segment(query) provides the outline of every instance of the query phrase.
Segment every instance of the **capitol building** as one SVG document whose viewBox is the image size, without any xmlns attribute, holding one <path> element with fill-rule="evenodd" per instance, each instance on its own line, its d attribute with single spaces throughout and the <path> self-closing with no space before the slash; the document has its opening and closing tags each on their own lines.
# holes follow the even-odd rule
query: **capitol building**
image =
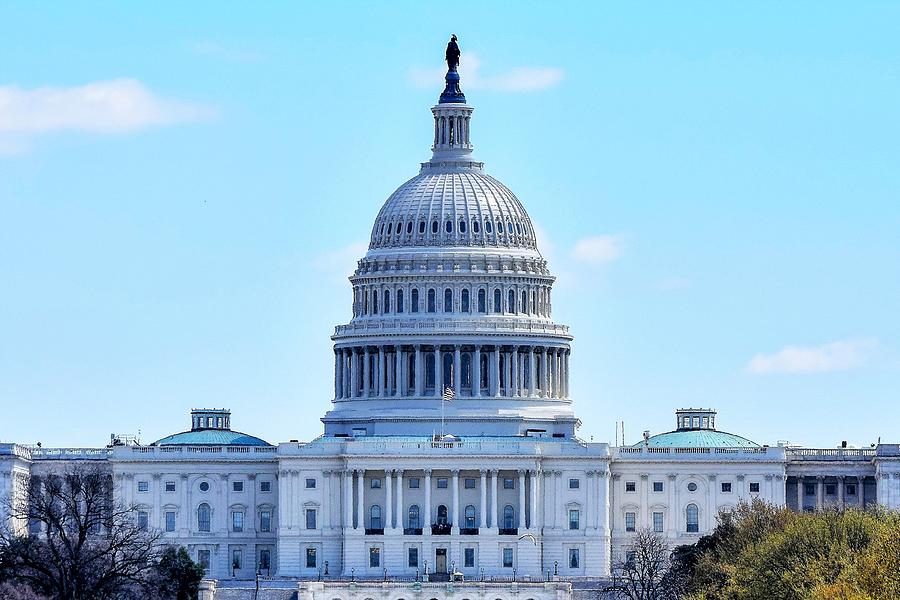
<svg viewBox="0 0 900 600">
<path fill-rule="evenodd" d="M 0 443 L 0 496 L 17 497 L 47 473 L 79 463 L 96 464 L 110 473 L 116 498 L 133 507 L 140 526 L 161 532 L 165 542 L 184 546 L 220 585 L 262 575 L 298 582 L 332 578 L 336 587 L 353 580 L 440 580 L 458 572 L 468 581 L 558 581 L 609 577 L 626 557 L 634 533 L 644 528 L 660 533 L 673 545 L 693 543 L 715 526 L 717 512 L 754 498 L 802 511 L 835 506 L 900 507 L 900 444 L 879 444 L 870 448 L 807 448 L 759 443 L 722 429 L 740 429 L 710 408 L 674 407 L 672 428 L 625 447 L 579 439 L 579 420 L 569 386 L 572 331 L 552 318 L 554 276 L 538 245 L 534 225 L 518 196 L 490 174 L 472 149 L 478 125 L 452 62 L 438 103 L 432 107 L 431 154 L 416 174 L 388 197 L 375 218 L 367 250 L 350 279 L 351 318 L 334 331 L 334 397 L 320 436 L 308 442 L 272 442 L 240 431 L 240 415 L 223 408 L 186 409 L 182 431 L 145 445 L 121 437 L 100 448 L 52 448 Z M 308 592 L 329 600 L 339 593 Z M 26 534 L 28 523 L 10 523 Z"/>
</svg>

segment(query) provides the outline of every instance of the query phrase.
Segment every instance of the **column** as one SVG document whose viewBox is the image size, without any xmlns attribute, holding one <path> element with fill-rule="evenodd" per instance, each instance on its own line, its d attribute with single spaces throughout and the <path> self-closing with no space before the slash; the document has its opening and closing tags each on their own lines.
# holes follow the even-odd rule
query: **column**
<svg viewBox="0 0 900 600">
<path fill-rule="evenodd" d="M 565 509 L 562 500 L 563 487 L 562 486 L 562 471 L 557 470 L 553 471 L 554 487 L 554 505 L 552 525 L 553 529 L 558 529 L 562 527 L 560 520 L 561 511 Z"/>
<path fill-rule="evenodd" d="M 396 528 L 401 530 L 404 529 L 404 519 L 405 515 L 404 511 L 403 494 L 403 470 L 399 468 L 396 472 L 397 474 L 397 486 L 396 509 Z"/>
<path fill-rule="evenodd" d="M 441 398 L 443 391 L 443 367 L 441 359 L 440 345 L 435 345 L 434 350 L 434 362 L 435 368 L 434 379 L 435 383 L 434 390 L 434 398 Z"/>
<path fill-rule="evenodd" d="M 570 349 L 565 349 L 563 356 L 563 383 L 562 387 L 563 391 L 562 397 L 569 398 L 569 358 L 571 353 Z"/>
<path fill-rule="evenodd" d="M 493 365 L 491 377 L 491 395 L 495 397 L 499 396 L 500 370 L 500 346 L 495 344 L 493 354 Z"/>
<path fill-rule="evenodd" d="M 710 488 L 710 492 L 707 497 L 707 512 L 705 520 L 706 524 L 706 530 L 710 531 L 715 527 L 716 509 L 718 493 L 717 475 L 708 475 L 709 484 Z"/>
<path fill-rule="evenodd" d="M 451 526 L 458 526 L 459 522 L 459 470 L 453 468 L 452 473 L 452 504 L 451 515 L 449 521 Z"/>
<path fill-rule="evenodd" d="M 341 352 L 337 349 L 334 350 L 335 360 L 335 372 L 334 376 L 335 398 L 338 399 L 343 396 L 342 383 L 342 367 Z"/>
<path fill-rule="evenodd" d="M 394 370 L 392 360 L 393 353 L 389 352 L 385 352 L 385 370 L 386 374 L 385 379 L 385 396 L 389 397 L 394 395 Z"/>
<path fill-rule="evenodd" d="M 510 365 L 511 375 L 509 381 L 509 396 L 514 397 L 519 396 L 519 359 L 518 346 L 513 346 L 510 356 Z"/>
<path fill-rule="evenodd" d="M 377 381 L 376 385 L 378 397 L 382 397 L 385 395 L 384 390 L 384 363 L 385 357 L 384 348 L 380 346 L 378 347 L 377 370 Z"/>
<path fill-rule="evenodd" d="M 458 397 L 461 393 L 461 347 L 458 345 L 454 345 L 454 362 L 453 385 L 454 394 Z"/>
<path fill-rule="evenodd" d="M 394 391 L 394 396 L 398 397 L 402 395 L 402 347 L 398 345 L 395 348 L 395 361 Z"/>
<path fill-rule="evenodd" d="M 594 470 L 588 470 L 584 472 L 585 474 L 585 484 L 586 494 L 584 508 L 584 520 L 586 529 L 589 526 L 588 521 L 593 519 L 596 511 L 593 505 L 598 499 L 595 495 L 591 493 L 595 487 L 594 474 Z M 564 527 L 568 529 L 568 514 L 566 510 L 564 517 Z M 642 500 L 640 504 L 644 504 Z"/>
<path fill-rule="evenodd" d="M 400 346 L 400 350 L 398 354 L 400 362 L 399 370 L 399 384 L 398 384 L 400 396 L 406 397 L 410 395 L 409 376 L 409 353 L 403 349 L 403 346 Z"/>
<path fill-rule="evenodd" d="M 364 362 L 363 371 L 363 396 L 367 398 L 370 396 L 370 352 L 368 346 L 366 346 L 364 352 L 363 358 Z"/>
<path fill-rule="evenodd" d="M 640 519 L 641 519 L 639 527 L 652 527 L 651 518 L 649 514 L 649 487 L 650 487 L 648 474 L 640 474 L 640 490 L 641 498 Z M 714 495 L 714 491 L 709 494 L 712 498 Z"/>
<path fill-rule="evenodd" d="M 536 385 L 535 356 L 534 347 L 530 346 L 528 354 L 529 374 L 529 389 L 528 393 L 529 397 L 534 397 L 536 394 Z"/>
<path fill-rule="evenodd" d="M 480 477 L 480 502 L 479 507 L 480 511 L 479 518 L 480 516 L 478 527 L 483 528 L 488 527 L 487 516 L 487 491 L 486 487 L 487 483 L 487 472 L 484 468 L 479 471 Z"/>
<path fill-rule="evenodd" d="M 356 528 L 361 529 L 365 529 L 364 512 L 364 470 L 356 470 L 357 478 L 357 523 Z"/>
<path fill-rule="evenodd" d="M 526 509 L 525 471 L 521 469 L 518 470 L 519 506 L 517 517 L 517 527 L 521 529 L 526 527 L 526 521 L 525 517 Z"/>
<path fill-rule="evenodd" d="M 864 477 L 857 476 L 857 501 L 860 508 L 864 508 Z M 877 485 L 877 478 L 876 480 L 876 487 Z M 877 493 L 877 486 L 876 491 Z"/>
<path fill-rule="evenodd" d="M 349 387 L 350 375 L 349 371 L 350 367 L 349 354 L 347 349 L 341 349 L 342 371 L 342 390 L 343 388 L 342 397 L 345 398 L 350 398 Z"/>
<path fill-rule="evenodd" d="M 598 471 L 597 475 L 599 505 L 594 526 L 599 529 L 602 537 L 609 533 L 609 519 L 610 515 L 609 496 L 609 472 L 607 468 Z"/>
<path fill-rule="evenodd" d="M 798 512 L 803 512 L 804 508 L 803 504 L 804 496 L 804 484 L 803 477 L 798 475 L 796 478 L 797 484 L 797 508 Z"/>
<path fill-rule="evenodd" d="M 421 345 L 415 345 L 415 395 L 420 398 L 424 393 L 424 365 L 422 359 Z"/>
<path fill-rule="evenodd" d="M 841 509 L 845 508 L 844 500 L 845 480 L 845 476 L 841 475 L 837 477 L 837 499 L 838 505 Z"/>
<path fill-rule="evenodd" d="M 825 477 L 820 475 L 816 477 L 817 481 L 816 506 L 817 510 L 822 510 L 824 507 L 824 483 Z"/>
<path fill-rule="evenodd" d="M 325 470 L 322 472 L 323 476 L 324 495 L 322 508 L 323 512 L 323 521 L 322 525 L 323 529 L 329 529 L 332 527 L 331 516 L 331 506 L 332 502 L 331 495 L 331 470 Z M 252 503 L 254 514 L 256 510 L 255 501 Z M 256 485 L 254 480 L 254 494 L 255 496 Z"/>
<path fill-rule="evenodd" d="M 536 469 L 529 471 L 529 477 L 531 488 L 531 503 L 530 507 L 528 527 L 535 530 L 538 526 L 538 517 L 539 513 L 538 500 L 538 472 Z"/>
<path fill-rule="evenodd" d="M 353 528 L 353 515 L 352 511 L 353 501 L 353 470 L 347 469 L 344 473 L 344 528 L 349 529 Z"/>
<path fill-rule="evenodd" d="M 358 380 L 359 378 L 359 353 L 357 349 L 352 348 L 349 350 L 350 354 L 350 362 L 351 366 L 350 371 L 350 396 L 355 398 L 359 396 Z"/>
<path fill-rule="evenodd" d="M 386 469 L 384 472 L 384 483 L 386 496 L 385 497 L 385 519 L 383 525 L 385 530 L 393 528 L 392 483 L 392 470 Z"/>
<path fill-rule="evenodd" d="M 480 385 L 481 379 L 481 346 L 476 344 L 473 355 L 473 363 L 472 367 L 473 373 L 473 388 L 472 393 L 473 397 L 481 397 L 481 389 Z"/>
<path fill-rule="evenodd" d="M 677 525 L 680 517 L 680 509 L 678 502 L 677 474 L 668 474 L 667 479 L 669 502 L 669 510 L 667 528 L 669 538 L 676 536 Z"/>
<path fill-rule="evenodd" d="M 492 468 L 491 473 L 491 489 L 492 487 L 491 498 L 490 527 L 498 528 L 497 519 L 498 521 L 498 471 Z"/>
<path fill-rule="evenodd" d="M 430 534 L 431 520 L 431 475 L 432 471 L 429 469 L 424 470 L 425 500 L 423 523 L 423 529 Z"/>
<path fill-rule="evenodd" d="M 549 366 L 549 361 L 548 348 L 543 348 L 541 357 L 542 361 L 541 378 L 541 397 L 549 397 L 549 376 L 548 372 Z"/>
</svg>

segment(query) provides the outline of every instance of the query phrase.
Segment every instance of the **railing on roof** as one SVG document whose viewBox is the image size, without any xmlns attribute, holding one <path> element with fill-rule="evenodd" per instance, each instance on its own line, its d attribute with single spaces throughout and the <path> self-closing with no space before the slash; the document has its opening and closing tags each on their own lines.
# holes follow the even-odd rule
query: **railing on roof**
<svg viewBox="0 0 900 600">
<path fill-rule="evenodd" d="M 543 320 L 526 318 L 486 319 L 457 319 L 441 317 L 426 317 L 418 319 L 385 318 L 361 319 L 335 328 L 335 336 L 364 335 L 371 333 L 400 332 L 420 333 L 424 332 L 497 333 L 525 333 L 569 336 L 569 326 Z"/>
<path fill-rule="evenodd" d="M 714 457 L 718 460 L 778 460 L 784 458 L 783 448 L 775 447 L 672 447 L 665 446 L 659 447 L 639 445 L 641 446 L 610 448 L 613 458 L 623 458 L 634 459 L 645 458 L 649 460 L 689 460 L 696 457 L 703 456 Z"/>
<path fill-rule="evenodd" d="M 450 440 L 434 439 L 430 437 L 400 436 L 372 437 L 320 438 L 309 444 L 288 443 L 281 446 L 281 454 L 332 455 L 437 455 L 441 456 L 483 454 L 487 455 L 552 456 L 608 456 L 608 444 L 588 443 L 576 438 L 528 437 L 497 438 L 491 439 L 462 437 Z"/>
<path fill-rule="evenodd" d="M 868 460 L 876 456 L 877 449 L 873 448 L 864 448 L 860 449 L 850 448 L 828 448 L 824 449 L 808 448 L 787 448 L 787 457 L 789 460 L 812 461 L 831 461 L 854 460 Z"/>
<path fill-rule="evenodd" d="M 122 446 L 113 448 L 114 456 L 127 458 L 131 455 L 141 455 L 141 459 L 159 457 L 169 460 L 173 459 L 196 460 L 198 455 L 223 455 L 233 457 L 242 457 L 248 459 L 254 459 L 263 458 L 258 455 L 273 455 L 277 449 L 273 446 L 210 445 L 160 446 L 150 445 L 152 446 Z"/>
<path fill-rule="evenodd" d="M 109 448 L 42 448 L 32 447 L 30 450 L 30 458 L 33 460 L 105 460 L 110 457 L 111 452 Z"/>
</svg>

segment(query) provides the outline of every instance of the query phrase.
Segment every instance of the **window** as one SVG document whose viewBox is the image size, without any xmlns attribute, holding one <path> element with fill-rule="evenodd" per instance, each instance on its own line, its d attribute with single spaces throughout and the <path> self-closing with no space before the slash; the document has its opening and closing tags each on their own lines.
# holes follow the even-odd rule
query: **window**
<svg viewBox="0 0 900 600">
<path fill-rule="evenodd" d="M 408 562 L 407 560 L 408 567 L 414 568 L 418 568 L 418 548 L 410 547 L 408 550 L 407 554 Z"/>
<path fill-rule="evenodd" d="M 465 508 L 465 527 L 473 530 L 476 526 L 476 519 L 475 515 L 476 511 L 474 505 L 467 505 Z"/>
<path fill-rule="evenodd" d="M 493 227 L 491 222 L 486 220 L 484 226 L 485 231 L 489 234 L 493 232 Z"/>
<path fill-rule="evenodd" d="M 657 533 L 663 533 L 663 512 L 653 512 L 652 519 L 653 517 L 653 531 Z"/>
<path fill-rule="evenodd" d="M 382 486 L 382 482 L 380 478 L 372 478 L 370 481 L 370 488 L 373 489 L 380 489 Z"/>
<path fill-rule="evenodd" d="M 176 491 L 175 482 L 173 481 L 169 481 L 165 482 L 165 491 L 168 492 L 174 492 Z"/>
<path fill-rule="evenodd" d="M 751 482 L 749 485 L 749 491 L 752 493 L 759 493 L 760 489 L 760 484 L 757 482 Z"/>
<path fill-rule="evenodd" d="M 627 483 L 626 481 L 626 487 L 625 491 L 628 492 L 635 492 L 636 490 L 636 482 L 632 481 L 628 481 Z"/>
<path fill-rule="evenodd" d="M 379 310 L 378 305 L 378 294 L 377 290 L 372 290 L 372 314 L 378 314 Z"/>
<path fill-rule="evenodd" d="M 419 290 L 414 288 L 411 292 L 411 313 L 419 313 Z"/>
<path fill-rule="evenodd" d="M 637 552 L 632 550 L 626 552 L 626 564 L 629 568 L 633 568 L 635 566 L 635 562 L 637 557 Z"/>
<path fill-rule="evenodd" d="M 569 530 L 579 530 L 580 515 L 580 511 L 577 509 L 569 509 Z"/>
<path fill-rule="evenodd" d="M 176 527 L 176 513 L 173 511 L 165 511 L 165 532 L 174 532 Z"/>
<path fill-rule="evenodd" d="M 233 482 L 233 492 L 243 492 L 243 482 L 241 481 L 237 481 Z"/>
<path fill-rule="evenodd" d="M 238 570 L 242 568 L 242 550 L 238 549 L 234 549 L 232 552 L 232 570 Z"/>
<path fill-rule="evenodd" d="M 696 492 L 698 485 L 694 482 L 690 482 L 687 486 L 688 491 L 692 492 Z"/>
<path fill-rule="evenodd" d="M 856 496 L 857 492 L 857 485 L 855 484 L 847 484 L 846 489 L 847 495 L 850 496 Z"/>
<path fill-rule="evenodd" d="M 265 510 L 260 512 L 260 532 L 271 532 L 271 511 Z"/>
<path fill-rule="evenodd" d="M 380 558 L 380 548 L 376 547 L 371 547 L 369 550 L 369 568 L 376 568 L 380 567 L 381 563 Z"/>
<path fill-rule="evenodd" d="M 461 233 L 466 233 L 467 227 L 466 222 L 461 220 L 458 224 L 458 231 Z"/>
<path fill-rule="evenodd" d="M 654 481 L 653 484 L 653 491 L 656 492 L 663 492 L 663 482 L 661 481 Z"/>
<path fill-rule="evenodd" d="M 437 509 L 437 524 L 442 525 L 448 525 L 448 508 L 444 505 L 439 505 Z"/>
<path fill-rule="evenodd" d="M 516 313 L 516 295 L 513 289 L 508 290 L 507 305 L 507 313 Z"/>
<path fill-rule="evenodd" d="M 199 488 L 201 492 L 207 492 L 209 489 L 209 483 L 205 481 L 204 481 L 199 484 Z"/>
<path fill-rule="evenodd" d="M 138 527 L 140 531 L 147 531 L 149 518 L 147 511 L 139 511 L 137 519 Z"/>
<path fill-rule="evenodd" d="M 420 510 L 418 505 L 411 505 L 408 511 L 408 528 L 413 529 L 421 529 L 420 514 Z"/>
<path fill-rule="evenodd" d="M 466 547 L 468 548 L 464 548 L 464 567 L 469 568 L 474 568 L 475 560 L 475 549 L 471 547 Z"/>
<path fill-rule="evenodd" d="M 513 529 L 515 526 L 515 514 L 514 509 L 512 505 L 505 505 L 503 511 L 503 523 L 504 529 Z"/>
<path fill-rule="evenodd" d="M 572 478 L 574 479 L 569 479 L 569 489 L 579 489 L 580 487 L 580 480 L 578 479 Z"/>
<path fill-rule="evenodd" d="M 305 512 L 306 529 L 316 529 L 316 509 L 306 509 Z"/>
<path fill-rule="evenodd" d="M 148 492 L 149 490 L 149 482 L 145 481 L 139 481 L 138 484 L 138 492 Z"/>
<path fill-rule="evenodd" d="M 580 556 L 579 549 L 575 548 L 569 548 L 569 569 L 576 569 L 580 568 Z"/>
<path fill-rule="evenodd" d="M 686 529 L 688 533 L 699 533 L 699 510 L 696 504 L 689 504 L 686 508 Z"/>
<path fill-rule="evenodd" d="M 625 516 L 626 532 L 634 532 L 636 528 L 636 523 L 635 525 L 636 518 L 636 514 L 633 512 L 626 512 Z"/>
<path fill-rule="evenodd" d="M 397 313 L 404 313 L 404 290 L 398 290 L 396 294 Z"/>
<path fill-rule="evenodd" d="M 419 234 L 424 234 L 425 232 L 426 225 L 425 221 L 420 221 L 418 230 Z"/>
<path fill-rule="evenodd" d="M 449 220 L 448 219 L 445 223 L 445 229 L 446 233 L 452 233 L 453 229 L 453 222 Z"/>
<path fill-rule="evenodd" d="M 384 290 L 383 295 L 383 314 L 389 314 L 391 310 L 391 301 L 390 303 L 391 296 L 389 290 Z"/>
<path fill-rule="evenodd" d="M 209 550 L 198 550 L 198 563 L 204 571 L 209 571 L 210 565 L 210 554 Z"/>
<path fill-rule="evenodd" d="M 452 289 L 446 288 L 444 292 L 444 312 L 447 313 L 452 312 L 453 308 L 453 294 Z"/>
<path fill-rule="evenodd" d="M 317 564 L 317 555 L 316 548 L 312 547 L 308 547 L 306 550 L 306 568 L 316 568 Z"/>
<path fill-rule="evenodd" d="M 197 513 L 198 515 L 198 530 L 201 532 L 210 532 L 210 509 L 209 504 L 203 503 L 199 505 Z"/>
<path fill-rule="evenodd" d="M 370 509 L 370 529 L 383 529 L 382 518 L 382 508 L 378 505 L 373 505 Z"/>
<path fill-rule="evenodd" d="M 440 489 L 446 489 L 448 486 L 448 479 L 445 477 L 441 477 L 437 478 L 437 488 Z"/>
<path fill-rule="evenodd" d="M 721 485 L 721 492 L 724 493 L 731 493 L 732 491 L 732 483 L 730 482 L 722 482 Z"/>
<path fill-rule="evenodd" d="M 268 570 L 270 567 L 270 551 L 267 549 L 260 549 L 259 556 L 259 568 Z"/>
<path fill-rule="evenodd" d="M 427 293 L 427 312 L 432 313 L 436 312 L 436 308 L 435 289 L 429 289 Z"/>
<path fill-rule="evenodd" d="M 484 289 L 480 289 L 478 292 L 477 305 L 477 309 L 479 313 L 486 313 L 486 293 Z"/>
<path fill-rule="evenodd" d="M 515 487 L 515 480 L 512 478 L 504 478 L 503 481 L 503 488 L 506 489 L 514 489 Z"/>
<path fill-rule="evenodd" d="M 502 564 L 504 568 L 513 568 L 513 548 L 509 547 L 504 547 L 502 550 Z"/>
<path fill-rule="evenodd" d="M 836 493 L 836 486 L 833 484 L 826 484 L 825 487 L 825 494 L 828 495 L 835 495 Z"/>
<path fill-rule="evenodd" d="M 810 496 L 815 495 L 815 484 L 804 484 L 804 491 L 805 495 Z"/>
<path fill-rule="evenodd" d="M 501 292 L 499 288 L 494 290 L 493 307 L 493 312 L 498 313 L 502 312 L 501 299 Z"/>
<path fill-rule="evenodd" d="M 262 481 L 260 484 L 260 491 L 263 492 L 271 492 L 271 482 L 269 481 Z"/>
<path fill-rule="evenodd" d="M 472 229 L 474 233 L 479 233 L 480 231 L 480 226 L 479 221 L 476 220 L 472 222 Z"/>
<path fill-rule="evenodd" d="M 305 483 L 306 490 L 307 489 L 315 489 L 316 487 L 316 479 L 314 478 L 306 478 Z"/>
<path fill-rule="evenodd" d="M 244 513 L 241 511 L 233 511 L 232 514 L 232 531 L 237 532 L 243 532 L 243 525 Z"/>
<path fill-rule="evenodd" d="M 475 478 L 465 478 L 464 481 L 464 488 L 467 489 L 475 489 L 476 487 L 476 482 Z"/>
<path fill-rule="evenodd" d="M 419 489 L 420 485 L 420 478 L 416 477 L 411 477 L 409 480 L 409 489 Z"/>
</svg>

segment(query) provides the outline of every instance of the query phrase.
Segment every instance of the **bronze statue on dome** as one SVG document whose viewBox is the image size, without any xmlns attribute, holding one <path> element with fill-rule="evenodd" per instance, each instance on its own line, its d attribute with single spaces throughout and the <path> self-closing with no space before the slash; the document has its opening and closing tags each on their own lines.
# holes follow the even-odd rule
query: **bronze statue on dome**
<svg viewBox="0 0 900 600">
<path fill-rule="evenodd" d="M 457 43 L 457 35 L 452 34 L 445 53 L 445 58 L 450 71 L 456 71 L 460 61 L 460 56 L 461 52 Z"/>
</svg>

